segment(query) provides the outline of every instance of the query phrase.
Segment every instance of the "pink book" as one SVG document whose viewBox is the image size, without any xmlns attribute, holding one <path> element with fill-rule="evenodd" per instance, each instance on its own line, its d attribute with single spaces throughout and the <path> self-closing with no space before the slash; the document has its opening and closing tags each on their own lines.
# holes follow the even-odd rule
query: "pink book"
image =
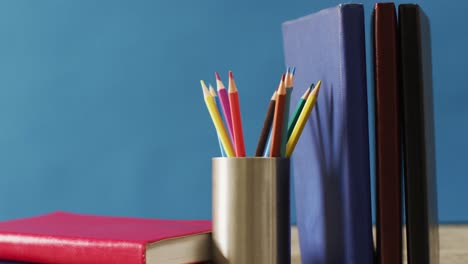
<svg viewBox="0 0 468 264">
<path fill-rule="evenodd" d="M 133 264 L 174 263 L 194 263 L 207 261 L 211 260 L 211 222 L 202 220 L 191 221 L 183 220 L 169 220 L 87 215 L 62 212 L 55 212 L 49 214 L 28 218 L 0 222 L 0 259 L 40 263 L 78 263 L 82 264 L 93 263 Z"/>
</svg>

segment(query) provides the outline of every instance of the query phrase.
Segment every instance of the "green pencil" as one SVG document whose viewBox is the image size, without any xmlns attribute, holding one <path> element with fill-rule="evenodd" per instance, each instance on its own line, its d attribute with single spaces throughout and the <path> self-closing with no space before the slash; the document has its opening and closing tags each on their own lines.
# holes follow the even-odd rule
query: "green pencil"
<svg viewBox="0 0 468 264">
<path fill-rule="evenodd" d="M 300 115 L 307 99 L 309 95 L 311 90 L 314 86 L 314 84 L 311 84 L 310 86 L 303 95 L 299 101 L 295 110 L 293 114 L 292 119 L 289 120 L 288 129 L 288 135 L 287 137 L 289 141 L 289 139 Z"/>
</svg>

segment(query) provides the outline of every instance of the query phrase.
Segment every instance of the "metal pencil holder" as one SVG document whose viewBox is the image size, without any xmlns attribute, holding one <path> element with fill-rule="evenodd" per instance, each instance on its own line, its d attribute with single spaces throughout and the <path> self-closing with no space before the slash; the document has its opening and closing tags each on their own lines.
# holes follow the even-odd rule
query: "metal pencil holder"
<svg viewBox="0 0 468 264">
<path fill-rule="evenodd" d="M 250 158 L 212 158 L 212 175 L 213 185 L 212 193 L 213 235 L 213 259 L 215 263 L 254 264 L 284 264 L 290 263 L 290 161 L 286 158 L 273 158 L 254 157 Z"/>
</svg>

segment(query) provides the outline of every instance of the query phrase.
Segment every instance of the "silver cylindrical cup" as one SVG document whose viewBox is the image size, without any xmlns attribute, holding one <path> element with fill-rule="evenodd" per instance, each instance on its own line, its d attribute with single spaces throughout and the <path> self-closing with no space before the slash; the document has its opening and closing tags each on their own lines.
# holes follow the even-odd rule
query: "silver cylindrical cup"
<svg viewBox="0 0 468 264">
<path fill-rule="evenodd" d="M 213 258 L 215 263 L 252 264 L 284 264 L 290 263 L 290 160 L 285 158 L 270 158 L 255 157 L 251 158 L 212 158 L 212 175 L 213 185 L 212 189 L 213 239 Z"/>
</svg>

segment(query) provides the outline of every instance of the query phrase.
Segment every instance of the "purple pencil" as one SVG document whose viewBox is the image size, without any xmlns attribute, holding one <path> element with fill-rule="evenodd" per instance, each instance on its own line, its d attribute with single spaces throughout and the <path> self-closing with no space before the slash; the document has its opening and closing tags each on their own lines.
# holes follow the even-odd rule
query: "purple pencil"
<svg viewBox="0 0 468 264">
<path fill-rule="evenodd" d="M 221 102 L 221 106 L 224 117 L 227 124 L 230 137 L 233 144 L 234 145 L 235 145 L 234 138 L 232 120 L 230 107 L 229 98 L 226 90 L 224 85 L 221 80 L 219 75 L 218 72 L 215 72 L 217 85 L 217 89 L 220 102 Z"/>
</svg>

